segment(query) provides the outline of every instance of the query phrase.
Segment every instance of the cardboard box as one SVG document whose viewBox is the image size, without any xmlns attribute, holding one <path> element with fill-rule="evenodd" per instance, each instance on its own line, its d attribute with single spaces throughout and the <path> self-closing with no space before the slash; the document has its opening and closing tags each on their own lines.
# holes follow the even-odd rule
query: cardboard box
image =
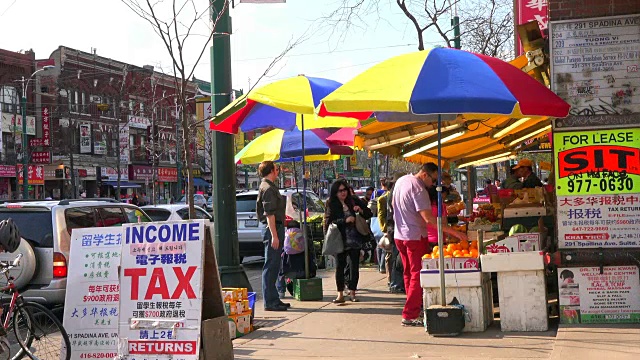
<svg viewBox="0 0 640 360">
<path fill-rule="evenodd" d="M 520 234 L 515 234 L 493 244 L 486 246 L 486 253 L 507 253 L 516 252 L 539 251 L 541 246 L 541 233 L 518 233 Z"/>
<path fill-rule="evenodd" d="M 201 335 L 202 337 L 202 351 L 200 353 L 200 358 L 210 360 L 230 360 L 234 358 L 233 351 L 233 346 L 230 338 L 230 334 L 227 315 L 218 317 L 202 321 Z"/>
<path fill-rule="evenodd" d="M 224 305 L 225 305 L 225 311 L 226 315 L 232 315 L 241 314 L 252 309 L 250 308 L 249 304 L 249 300 L 242 300 L 240 301 L 226 301 Z"/>
<path fill-rule="evenodd" d="M 229 315 L 228 319 L 229 334 L 232 340 L 233 339 L 246 335 L 252 331 L 251 316 L 251 311 L 249 310 L 241 314 L 233 315 Z"/>
<path fill-rule="evenodd" d="M 498 272 L 521 271 L 535 271 L 545 269 L 543 252 L 538 251 L 538 252 L 529 251 L 527 252 L 501 253 L 481 255 L 482 272 Z"/>
<path fill-rule="evenodd" d="M 323 300 L 322 278 L 312 278 L 310 279 L 296 279 L 294 282 L 294 298 L 299 301 L 308 301 Z"/>
<path fill-rule="evenodd" d="M 439 258 L 435 258 L 437 259 L 422 259 L 422 269 L 425 270 L 439 270 Z M 445 270 L 453 270 L 455 266 L 454 265 L 454 259 L 452 258 L 445 258 L 444 264 Z"/>
<path fill-rule="evenodd" d="M 484 234 L 484 239 L 485 241 L 505 234 L 503 231 L 490 231 L 492 232 L 485 231 Z M 476 230 L 468 230 L 467 235 L 469 242 L 473 241 L 478 239 L 478 231 Z"/>
<path fill-rule="evenodd" d="M 445 271 L 445 287 L 476 287 L 481 286 L 483 277 L 490 274 L 484 274 L 477 270 L 467 270 L 465 271 L 461 270 L 455 271 L 451 270 L 449 271 Z M 421 287 L 426 288 L 440 288 L 440 273 L 436 270 L 421 270 L 420 277 Z"/>
<path fill-rule="evenodd" d="M 247 300 L 248 298 L 248 292 L 247 288 L 222 288 L 223 298 L 224 302 L 231 301 L 238 301 Z"/>
<path fill-rule="evenodd" d="M 479 270 L 479 264 L 480 266 L 479 258 L 453 258 L 454 262 L 454 269 L 457 270 Z"/>
</svg>

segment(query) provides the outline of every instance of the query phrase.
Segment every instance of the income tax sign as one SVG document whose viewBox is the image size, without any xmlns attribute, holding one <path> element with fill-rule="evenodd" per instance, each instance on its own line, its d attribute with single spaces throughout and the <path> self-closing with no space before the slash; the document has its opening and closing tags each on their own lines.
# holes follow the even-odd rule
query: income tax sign
<svg viewBox="0 0 640 360">
<path fill-rule="evenodd" d="M 205 229 L 203 220 L 189 221 L 147 223 L 127 225 L 123 230 L 123 244 L 120 276 L 121 280 L 120 315 L 119 327 L 120 339 L 120 354 L 131 360 L 141 359 L 154 360 L 158 359 L 189 360 L 198 360 L 199 348 L 202 294 L 202 277 Z"/>
<path fill-rule="evenodd" d="M 555 158 L 556 185 L 557 195 L 618 194 L 640 193 L 640 129 L 623 129 L 569 132 L 555 132 L 553 141 Z"/>
</svg>

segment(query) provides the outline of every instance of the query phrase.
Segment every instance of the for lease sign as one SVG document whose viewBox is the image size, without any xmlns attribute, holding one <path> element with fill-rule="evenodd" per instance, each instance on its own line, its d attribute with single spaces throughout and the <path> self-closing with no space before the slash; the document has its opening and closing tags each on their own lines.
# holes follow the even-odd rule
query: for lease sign
<svg viewBox="0 0 640 360">
<path fill-rule="evenodd" d="M 556 191 L 558 195 L 617 194 L 640 193 L 640 128 L 623 129 L 554 133 L 554 151 L 556 160 Z"/>
<path fill-rule="evenodd" d="M 120 340 L 120 353 L 130 359 L 148 359 L 197 360 L 199 355 L 199 342 L 201 315 L 203 258 L 205 229 L 203 220 L 185 222 L 146 223 L 124 226 L 121 273 Z"/>
</svg>

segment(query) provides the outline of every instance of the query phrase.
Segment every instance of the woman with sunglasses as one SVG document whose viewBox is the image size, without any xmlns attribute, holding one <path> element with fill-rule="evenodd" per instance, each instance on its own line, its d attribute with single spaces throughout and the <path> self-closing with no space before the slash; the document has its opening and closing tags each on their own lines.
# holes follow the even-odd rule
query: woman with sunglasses
<svg viewBox="0 0 640 360">
<path fill-rule="evenodd" d="M 340 179 L 332 184 L 329 198 L 326 204 L 324 219 L 324 226 L 325 234 L 330 223 L 336 224 L 342 236 L 344 243 L 344 252 L 337 255 L 336 275 L 335 276 L 338 295 L 333 303 L 344 303 L 345 275 L 345 268 L 349 263 L 348 270 L 348 282 L 347 287 L 350 292 L 350 297 L 352 302 L 357 302 L 356 291 L 359 278 L 359 266 L 360 250 L 364 242 L 368 241 L 368 237 L 360 234 L 356 227 L 356 215 L 360 214 L 364 219 L 368 219 L 372 217 L 372 212 L 361 199 L 356 196 L 352 196 L 349 191 L 350 187 L 346 180 Z"/>
</svg>

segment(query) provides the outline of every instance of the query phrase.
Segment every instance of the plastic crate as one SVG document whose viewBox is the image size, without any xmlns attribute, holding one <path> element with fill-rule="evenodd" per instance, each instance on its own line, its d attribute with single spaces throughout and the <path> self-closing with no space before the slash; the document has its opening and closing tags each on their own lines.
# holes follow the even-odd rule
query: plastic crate
<svg viewBox="0 0 640 360">
<path fill-rule="evenodd" d="M 251 309 L 252 311 L 251 318 L 252 322 L 255 314 L 255 306 L 257 295 L 257 293 L 255 292 L 248 292 L 248 298 L 249 306 Z"/>
</svg>

